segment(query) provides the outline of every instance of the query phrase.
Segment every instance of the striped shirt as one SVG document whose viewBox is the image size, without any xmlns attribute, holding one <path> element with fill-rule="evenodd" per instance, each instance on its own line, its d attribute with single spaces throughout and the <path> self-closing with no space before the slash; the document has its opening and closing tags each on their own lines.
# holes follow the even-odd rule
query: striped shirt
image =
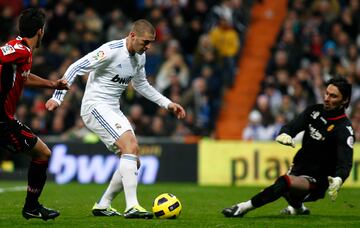
<svg viewBox="0 0 360 228">
<path fill-rule="evenodd" d="M 145 66 L 145 53 L 140 55 L 139 54 L 131 55 L 128 51 L 126 45 L 126 39 L 116 40 L 104 44 L 97 49 L 89 53 L 69 66 L 64 75 L 70 86 L 76 77 L 75 76 L 89 74 L 84 95 L 82 102 L 81 115 L 88 114 L 91 110 L 93 105 L 101 103 L 116 108 L 120 108 L 120 99 L 121 95 L 127 87 L 130 82 L 131 82 L 136 91 L 148 99 L 156 103 L 162 107 L 167 108 L 171 101 L 160 93 L 150 85 L 146 78 Z M 67 91 L 65 90 L 56 90 L 52 98 L 60 105 Z"/>
</svg>

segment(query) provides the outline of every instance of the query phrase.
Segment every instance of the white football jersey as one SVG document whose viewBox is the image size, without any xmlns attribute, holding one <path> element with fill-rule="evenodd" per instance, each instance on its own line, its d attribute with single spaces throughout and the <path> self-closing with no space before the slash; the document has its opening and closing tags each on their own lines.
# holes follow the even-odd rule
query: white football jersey
<svg viewBox="0 0 360 228">
<path fill-rule="evenodd" d="M 67 80 L 70 86 L 77 75 L 82 76 L 90 72 L 87 82 L 81 109 L 81 115 L 88 114 L 93 104 L 106 104 L 114 108 L 120 108 L 120 97 L 123 92 L 131 81 L 135 90 L 148 99 L 156 103 L 162 107 L 167 108 L 171 101 L 160 93 L 147 82 L 145 70 L 145 53 L 141 55 L 138 54 L 130 55 L 126 46 L 126 39 L 116 40 L 104 44 L 97 49 L 89 53 L 69 66 L 63 77 Z M 65 90 L 55 90 L 52 98 L 60 105 L 67 91 Z"/>
</svg>

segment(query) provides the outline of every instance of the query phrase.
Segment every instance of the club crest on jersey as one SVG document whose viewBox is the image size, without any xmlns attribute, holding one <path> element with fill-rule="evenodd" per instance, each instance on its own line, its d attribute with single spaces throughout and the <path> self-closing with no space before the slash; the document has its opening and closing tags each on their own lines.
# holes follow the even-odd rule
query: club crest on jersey
<svg viewBox="0 0 360 228">
<path fill-rule="evenodd" d="M 23 72 L 22 71 L 21 76 L 25 77 L 28 77 L 30 73 L 30 70 L 28 70 Z"/>
<path fill-rule="evenodd" d="M 327 129 L 328 132 L 332 131 L 334 128 L 335 127 L 334 124 L 331 124 Z"/>
<path fill-rule="evenodd" d="M 14 53 L 15 53 L 15 51 L 14 47 L 11 47 L 13 46 L 6 44 L 8 45 L 3 46 L 0 48 L 4 56 L 7 55 Z"/>
<path fill-rule="evenodd" d="M 24 50 L 25 50 L 24 46 L 22 44 L 16 43 L 14 46 L 15 49 Z"/>
<path fill-rule="evenodd" d="M 100 51 L 97 52 L 93 57 L 93 58 L 95 61 L 99 61 L 105 58 L 105 53 L 104 52 L 100 50 Z"/>
</svg>

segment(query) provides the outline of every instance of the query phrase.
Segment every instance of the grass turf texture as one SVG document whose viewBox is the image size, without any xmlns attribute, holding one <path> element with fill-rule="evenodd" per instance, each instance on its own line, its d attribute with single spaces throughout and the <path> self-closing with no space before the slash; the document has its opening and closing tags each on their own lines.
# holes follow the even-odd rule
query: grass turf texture
<svg viewBox="0 0 360 228">
<path fill-rule="evenodd" d="M 226 218 L 219 212 L 224 208 L 237 202 L 246 200 L 262 189 L 258 187 L 202 187 L 192 184 L 171 184 L 141 185 L 138 189 L 138 197 L 141 203 L 146 209 L 151 210 L 152 200 L 161 193 L 169 192 L 175 194 L 181 201 L 183 208 L 180 218 L 175 220 L 165 220 L 155 219 L 151 220 L 127 219 L 120 217 L 94 217 L 91 213 L 91 209 L 95 201 L 97 201 L 107 186 L 91 184 L 83 185 L 74 183 L 63 185 L 57 185 L 51 182 L 46 185 L 40 200 L 45 206 L 59 210 L 61 214 L 56 220 L 43 221 L 35 219 L 26 220 L 20 215 L 26 191 L 2 192 L 1 189 L 17 186 L 25 186 L 26 182 L 10 182 L 0 181 L 0 227 L 38 227 L 42 226 L 59 227 L 135 227 L 253 227 L 287 227 L 360 227 L 360 189 L 345 188 L 341 190 L 336 202 L 331 202 L 328 197 L 315 203 L 307 203 L 306 205 L 311 211 L 311 216 L 289 216 L 279 215 L 279 211 L 286 206 L 286 202 L 282 199 L 251 212 L 243 218 Z M 112 206 L 122 212 L 125 206 L 123 192 L 115 200 Z"/>
</svg>

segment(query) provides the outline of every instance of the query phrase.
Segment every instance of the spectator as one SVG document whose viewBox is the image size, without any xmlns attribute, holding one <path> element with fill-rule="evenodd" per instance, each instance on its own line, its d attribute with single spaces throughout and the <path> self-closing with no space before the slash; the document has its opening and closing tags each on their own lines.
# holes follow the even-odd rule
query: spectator
<svg viewBox="0 0 360 228">
<path fill-rule="evenodd" d="M 130 30 L 130 25 L 129 21 L 120 9 L 116 9 L 111 12 L 110 18 L 109 25 L 106 31 L 106 39 L 107 41 L 116 40 L 120 39 L 126 36 Z"/>
<path fill-rule="evenodd" d="M 295 72 L 295 69 L 290 65 L 289 60 L 288 54 L 285 50 L 281 49 L 277 50 L 276 50 L 274 55 L 270 60 L 266 69 L 265 75 L 266 74 L 267 76 L 272 75 L 274 75 L 276 71 L 281 70 L 285 70 L 289 72 L 291 74 Z"/>
<path fill-rule="evenodd" d="M 360 18 L 358 1 L 341 2 L 324 0 L 312 1 L 308 1 L 295 0 L 289 2 L 289 13 L 284 23 L 280 38 L 274 46 L 273 55 L 269 62 L 265 75 L 264 83 L 271 81 L 276 82 L 275 86 L 281 93 L 283 97 L 282 102 L 279 108 L 275 108 L 271 105 L 271 109 L 276 116 L 281 114 L 285 114 L 285 120 L 289 121 L 307 106 L 321 101 L 324 94 L 324 82 L 338 75 L 346 77 L 351 81 L 353 87 L 352 94 L 354 102 L 360 97 L 360 93 L 358 63 L 358 48 L 354 38 L 356 32 L 359 27 L 356 18 Z M 299 46 L 303 46 L 304 56 L 303 54 L 298 64 L 291 63 L 294 59 L 286 47 L 294 41 L 294 37 L 291 33 L 297 34 L 295 41 L 299 42 Z M 307 14 L 306 8 L 311 8 L 311 13 Z M 302 18 L 301 22 L 298 18 Z"/>
<path fill-rule="evenodd" d="M 207 91 L 207 87 L 206 82 L 204 78 L 199 77 L 195 79 L 192 83 L 192 89 L 185 92 L 182 97 L 182 101 L 181 103 L 188 107 L 190 111 L 192 111 L 194 115 L 194 119 L 193 121 L 195 134 L 202 135 L 209 135 L 210 108 L 209 99 Z"/>
<path fill-rule="evenodd" d="M 352 125 L 353 127 L 356 140 L 359 140 L 360 138 L 360 100 L 358 100 L 354 102 L 353 108 L 351 112 L 350 118 L 351 118 Z"/>
<path fill-rule="evenodd" d="M 255 140 L 253 141 L 260 140 L 272 140 L 273 138 L 273 134 L 272 129 L 271 129 L 267 126 L 263 126 L 262 123 L 262 118 L 261 114 L 258 110 L 254 110 L 250 112 L 249 117 L 249 122 L 248 124 L 243 131 L 243 134 L 242 139 L 247 140 Z"/>
<path fill-rule="evenodd" d="M 151 136 L 160 137 L 164 137 L 168 135 L 167 129 L 165 128 L 164 123 L 162 118 L 158 116 L 154 116 L 152 119 L 150 126 L 149 133 L 146 135 Z"/>
<path fill-rule="evenodd" d="M 273 113 L 272 113 L 270 108 L 269 97 L 268 98 L 265 94 L 261 94 L 263 95 L 258 96 L 257 101 L 255 108 L 257 110 L 258 110 L 261 115 L 261 122 L 263 126 L 267 126 L 273 123 L 274 122 L 274 118 Z"/>
<path fill-rule="evenodd" d="M 238 54 L 240 50 L 240 38 L 237 32 L 232 26 L 230 21 L 224 17 L 221 17 L 217 25 L 209 32 L 212 45 L 215 47 L 219 54 L 219 60 L 220 60 L 219 64 L 221 67 L 222 76 L 224 83 L 227 87 L 232 87 L 234 82 L 235 75 L 237 66 L 237 60 Z"/>
<path fill-rule="evenodd" d="M 77 117 L 75 123 L 75 125 L 60 135 L 63 140 L 77 141 L 81 141 L 85 140 L 87 135 L 91 134 L 91 130 L 87 129 L 82 120 L 81 117 Z"/>
<path fill-rule="evenodd" d="M 6 28 L 15 21 L 21 7 L 44 7 L 49 18 L 46 28 L 45 48 L 38 51 L 33 57 L 33 72 L 42 75 L 48 75 L 49 79 L 56 79 L 62 75 L 71 63 L 82 57 L 86 53 L 98 48 L 101 43 L 112 37 L 116 39 L 127 32 L 127 22 L 141 16 L 152 21 L 156 27 L 157 33 L 157 40 L 148 52 L 146 64 L 149 83 L 155 81 L 160 68 L 166 61 L 176 55 L 180 55 L 187 68 L 186 81 L 177 76 L 181 83 L 181 90 L 169 87 L 169 94 L 175 100 L 181 100 L 182 93 L 192 90 L 192 81 L 197 77 L 205 77 L 208 90 L 206 97 L 209 103 L 208 109 L 204 108 L 209 124 L 202 125 L 205 129 L 200 129 L 198 123 L 193 122 L 200 116 L 189 116 L 185 126 L 192 132 L 197 128 L 197 135 L 204 131 L 206 136 L 215 126 L 218 107 L 220 106 L 224 82 L 220 81 L 216 87 L 215 84 L 223 77 L 221 69 L 229 70 L 219 60 L 218 52 L 211 44 L 208 32 L 203 25 L 208 23 L 205 18 L 210 18 L 212 13 L 216 13 L 214 26 L 218 23 L 220 16 L 224 16 L 231 21 L 232 29 L 238 32 L 247 27 L 242 27 L 246 22 L 248 4 L 238 0 L 225 0 L 218 4 L 214 1 L 201 0 L 191 1 L 145 1 L 141 4 L 126 2 L 108 6 L 92 1 L 31 1 L 23 2 L 16 0 L 11 1 L 7 0 L 0 6 L 3 6 L 0 15 L 1 38 L 13 36 L 14 30 Z M 73 84 L 71 93 L 75 102 L 68 104 L 62 115 L 51 114 L 47 113 L 40 117 L 41 122 L 45 121 L 49 133 L 57 137 L 61 134 L 59 129 L 66 131 L 73 128 L 76 122 L 74 117 L 79 111 L 79 102 L 83 94 L 87 77 L 85 76 Z M 157 107 L 146 101 L 129 88 L 126 95 L 127 103 L 141 105 L 145 114 L 151 117 L 159 112 Z M 47 98 L 51 95 L 52 90 L 38 91 L 26 88 L 21 102 L 29 108 L 37 95 Z M 168 115 L 161 115 L 166 127 L 172 117 Z M 23 115 L 24 109 L 20 108 L 19 115 Z M 133 7 L 139 7 L 131 12 L 127 12 Z M 188 132 L 183 130 L 179 125 L 180 132 Z M 175 125 L 171 128 L 175 131 Z M 242 30 L 240 35 L 245 34 Z M 172 80 L 175 73 L 170 78 Z"/>
<path fill-rule="evenodd" d="M 140 136 L 146 136 L 149 130 L 148 127 L 151 121 L 150 120 L 148 116 L 144 115 L 142 106 L 138 105 L 139 104 L 135 104 L 131 106 L 130 111 L 128 118 L 136 134 Z"/>
<path fill-rule="evenodd" d="M 156 88 L 161 92 L 170 85 L 171 81 L 171 78 L 174 76 L 179 78 L 179 81 L 182 87 L 186 87 L 188 85 L 189 79 L 189 69 L 184 60 L 182 55 L 180 54 L 175 54 L 177 55 L 172 55 L 164 62 L 160 68 L 158 75 L 156 77 Z"/>
<path fill-rule="evenodd" d="M 218 63 L 218 53 L 214 46 L 212 45 L 209 34 L 202 34 L 199 39 L 199 43 L 198 41 L 194 54 L 193 52 L 193 56 L 192 75 L 196 75 L 200 74 L 203 65 L 207 65 L 211 66 L 220 76 L 220 72 L 220 67 Z"/>
<path fill-rule="evenodd" d="M 14 32 L 13 30 L 14 26 L 13 9 L 11 6 L 6 6 L 2 7 L 4 8 L 0 7 L 0 31 L 9 31 L 7 32 L 1 32 L 0 35 L 0 42 L 3 43 L 7 41 Z"/>
</svg>

